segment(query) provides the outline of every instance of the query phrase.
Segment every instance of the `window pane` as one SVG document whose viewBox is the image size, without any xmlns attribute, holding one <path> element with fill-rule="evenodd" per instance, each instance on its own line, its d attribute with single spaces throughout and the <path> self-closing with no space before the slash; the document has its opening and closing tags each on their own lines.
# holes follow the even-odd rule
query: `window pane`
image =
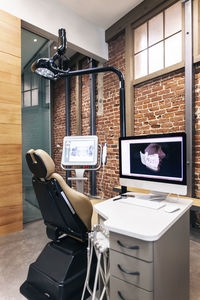
<svg viewBox="0 0 200 300">
<path fill-rule="evenodd" d="M 30 90 L 31 88 L 31 83 L 30 85 L 31 79 L 31 74 L 27 72 L 27 73 L 24 74 L 24 90 Z"/>
<path fill-rule="evenodd" d="M 159 70 L 163 68 L 163 60 L 164 62 L 163 55 L 163 42 L 160 42 L 160 43 L 153 46 L 149 48 L 149 73 L 152 73 Z"/>
<path fill-rule="evenodd" d="M 163 13 L 160 13 L 160 14 L 156 16 L 149 21 L 149 44 L 150 46 L 162 40 L 163 38 Z"/>
<path fill-rule="evenodd" d="M 135 56 L 134 64 L 135 68 L 135 79 L 139 78 L 143 76 L 147 75 L 147 50 L 145 50 L 140 53 L 136 55 Z"/>
<path fill-rule="evenodd" d="M 28 92 L 24 92 L 24 107 L 32 106 L 31 105 L 31 96 L 30 91 L 26 91 Z"/>
<path fill-rule="evenodd" d="M 46 87 L 46 94 L 45 101 L 46 105 L 48 103 L 50 103 L 50 87 L 49 83 Z"/>
<path fill-rule="evenodd" d="M 182 61 L 182 34 L 181 32 L 177 34 L 165 40 L 165 67 L 167 67 L 180 62 Z"/>
<path fill-rule="evenodd" d="M 142 25 L 136 29 L 135 28 L 134 35 L 134 53 L 136 53 L 145 49 L 146 47 L 147 49 L 147 23 L 146 23 Z"/>
<path fill-rule="evenodd" d="M 32 106 L 38 105 L 38 89 L 34 89 L 36 90 L 32 90 Z"/>
<path fill-rule="evenodd" d="M 32 89 L 39 88 L 39 76 L 33 73 L 32 74 Z"/>
<path fill-rule="evenodd" d="M 178 2 L 169 8 L 165 11 L 165 37 L 167 37 L 181 30 L 182 30 L 182 5 L 180 1 Z"/>
</svg>

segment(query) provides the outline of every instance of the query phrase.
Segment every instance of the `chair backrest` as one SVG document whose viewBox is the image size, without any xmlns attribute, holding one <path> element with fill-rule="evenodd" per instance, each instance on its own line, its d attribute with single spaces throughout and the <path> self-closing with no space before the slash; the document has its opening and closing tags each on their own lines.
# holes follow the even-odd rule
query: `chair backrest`
<svg viewBox="0 0 200 300">
<path fill-rule="evenodd" d="M 48 237 L 54 240 L 56 239 L 64 233 L 79 239 L 84 240 L 87 238 L 87 232 L 91 230 L 92 205 L 88 197 L 80 193 L 69 187 L 61 176 L 55 172 L 55 165 L 51 157 L 44 151 L 40 149 L 36 150 L 30 149 L 26 155 L 26 161 L 33 175 L 32 181 L 34 189 L 44 221 L 47 227 L 47 233 Z"/>
</svg>

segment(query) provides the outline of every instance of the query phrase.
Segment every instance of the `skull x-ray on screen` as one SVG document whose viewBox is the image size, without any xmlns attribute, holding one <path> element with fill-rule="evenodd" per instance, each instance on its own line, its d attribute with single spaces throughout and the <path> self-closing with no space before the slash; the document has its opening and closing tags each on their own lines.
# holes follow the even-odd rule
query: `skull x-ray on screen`
<svg viewBox="0 0 200 300">
<path fill-rule="evenodd" d="M 183 177 L 183 172 L 181 160 L 182 153 L 181 149 L 182 145 L 181 141 L 172 141 L 174 142 L 154 143 L 130 143 L 130 173 L 136 176 L 140 176 L 161 177 L 165 177 L 165 179 L 173 179 L 178 181 L 182 181 Z"/>
<path fill-rule="evenodd" d="M 139 180 L 152 181 L 151 185 L 156 189 L 157 188 L 156 183 L 160 182 L 165 183 L 181 185 L 186 185 L 186 138 L 185 133 L 171 133 L 173 134 L 168 134 L 144 136 L 139 136 L 120 138 L 119 157 L 120 155 L 120 178 L 127 178 L 133 180 Z M 138 182 L 136 182 L 138 187 L 142 188 Z M 148 184 L 142 186 L 148 189 Z M 133 183 L 129 180 L 127 184 L 131 184 Z M 134 183 L 130 186 L 134 186 L 135 182 Z M 153 186 L 153 181 L 156 184 Z M 162 188 L 165 188 L 164 184 Z"/>
</svg>

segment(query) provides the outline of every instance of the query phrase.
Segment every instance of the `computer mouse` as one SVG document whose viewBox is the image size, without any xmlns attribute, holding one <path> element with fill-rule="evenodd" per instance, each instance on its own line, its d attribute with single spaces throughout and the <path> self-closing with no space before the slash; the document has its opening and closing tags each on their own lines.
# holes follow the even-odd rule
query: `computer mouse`
<svg viewBox="0 0 200 300">
<path fill-rule="evenodd" d="M 164 211 L 170 213 L 172 213 L 178 210 L 180 210 L 180 207 L 178 205 L 174 204 L 168 204 L 164 207 Z"/>
</svg>

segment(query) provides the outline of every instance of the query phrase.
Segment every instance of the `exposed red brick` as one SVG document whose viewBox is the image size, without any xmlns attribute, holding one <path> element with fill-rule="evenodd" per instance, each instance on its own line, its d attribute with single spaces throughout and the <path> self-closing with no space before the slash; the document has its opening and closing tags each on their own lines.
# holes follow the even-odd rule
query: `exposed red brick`
<svg viewBox="0 0 200 300">
<path fill-rule="evenodd" d="M 174 132 L 179 131 L 185 131 L 185 119 L 184 70 L 180 70 L 170 73 L 134 86 L 134 134 L 137 135 Z M 119 90 L 119 84 L 117 76 L 112 73 L 104 73 L 104 83 L 103 116 L 97 116 L 96 120 L 97 124 L 97 135 L 99 139 L 99 143 L 103 145 L 105 141 L 108 143 L 108 161 L 103 173 L 102 167 L 97 173 L 97 191 L 100 198 L 103 194 L 107 199 L 115 194 L 112 190 L 114 186 L 119 184 L 118 147 L 118 139 L 120 135 L 120 131 Z M 61 152 L 57 145 L 60 145 L 62 150 L 62 140 L 65 135 L 65 89 L 64 80 L 58 80 L 54 85 L 54 93 L 52 127 L 52 151 L 56 166 L 56 170 L 65 176 L 65 172 L 60 168 Z M 195 113 L 196 117 L 195 124 L 195 165 L 195 189 L 196 197 L 200 197 L 200 97 L 200 63 L 195 66 L 196 71 L 195 76 Z M 123 33 L 109 43 L 109 60 L 106 65 L 113 66 L 125 73 L 125 37 Z M 81 95 L 82 107 L 81 113 L 82 119 L 82 135 L 89 135 L 89 130 L 90 106 L 89 101 L 90 97 L 89 92 L 89 76 L 85 74 L 82 78 L 82 91 Z M 71 82 L 71 134 L 76 136 L 76 109 L 75 105 L 76 101 L 75 85 L 76 79 L 72 77 Z M 86 68 L 89 66 L 86 58 L 82 63 L 82 68 Z M 88 181 L 85 185 L 85 191 L 88 191 L 89 186 Z"/>
</svg>

